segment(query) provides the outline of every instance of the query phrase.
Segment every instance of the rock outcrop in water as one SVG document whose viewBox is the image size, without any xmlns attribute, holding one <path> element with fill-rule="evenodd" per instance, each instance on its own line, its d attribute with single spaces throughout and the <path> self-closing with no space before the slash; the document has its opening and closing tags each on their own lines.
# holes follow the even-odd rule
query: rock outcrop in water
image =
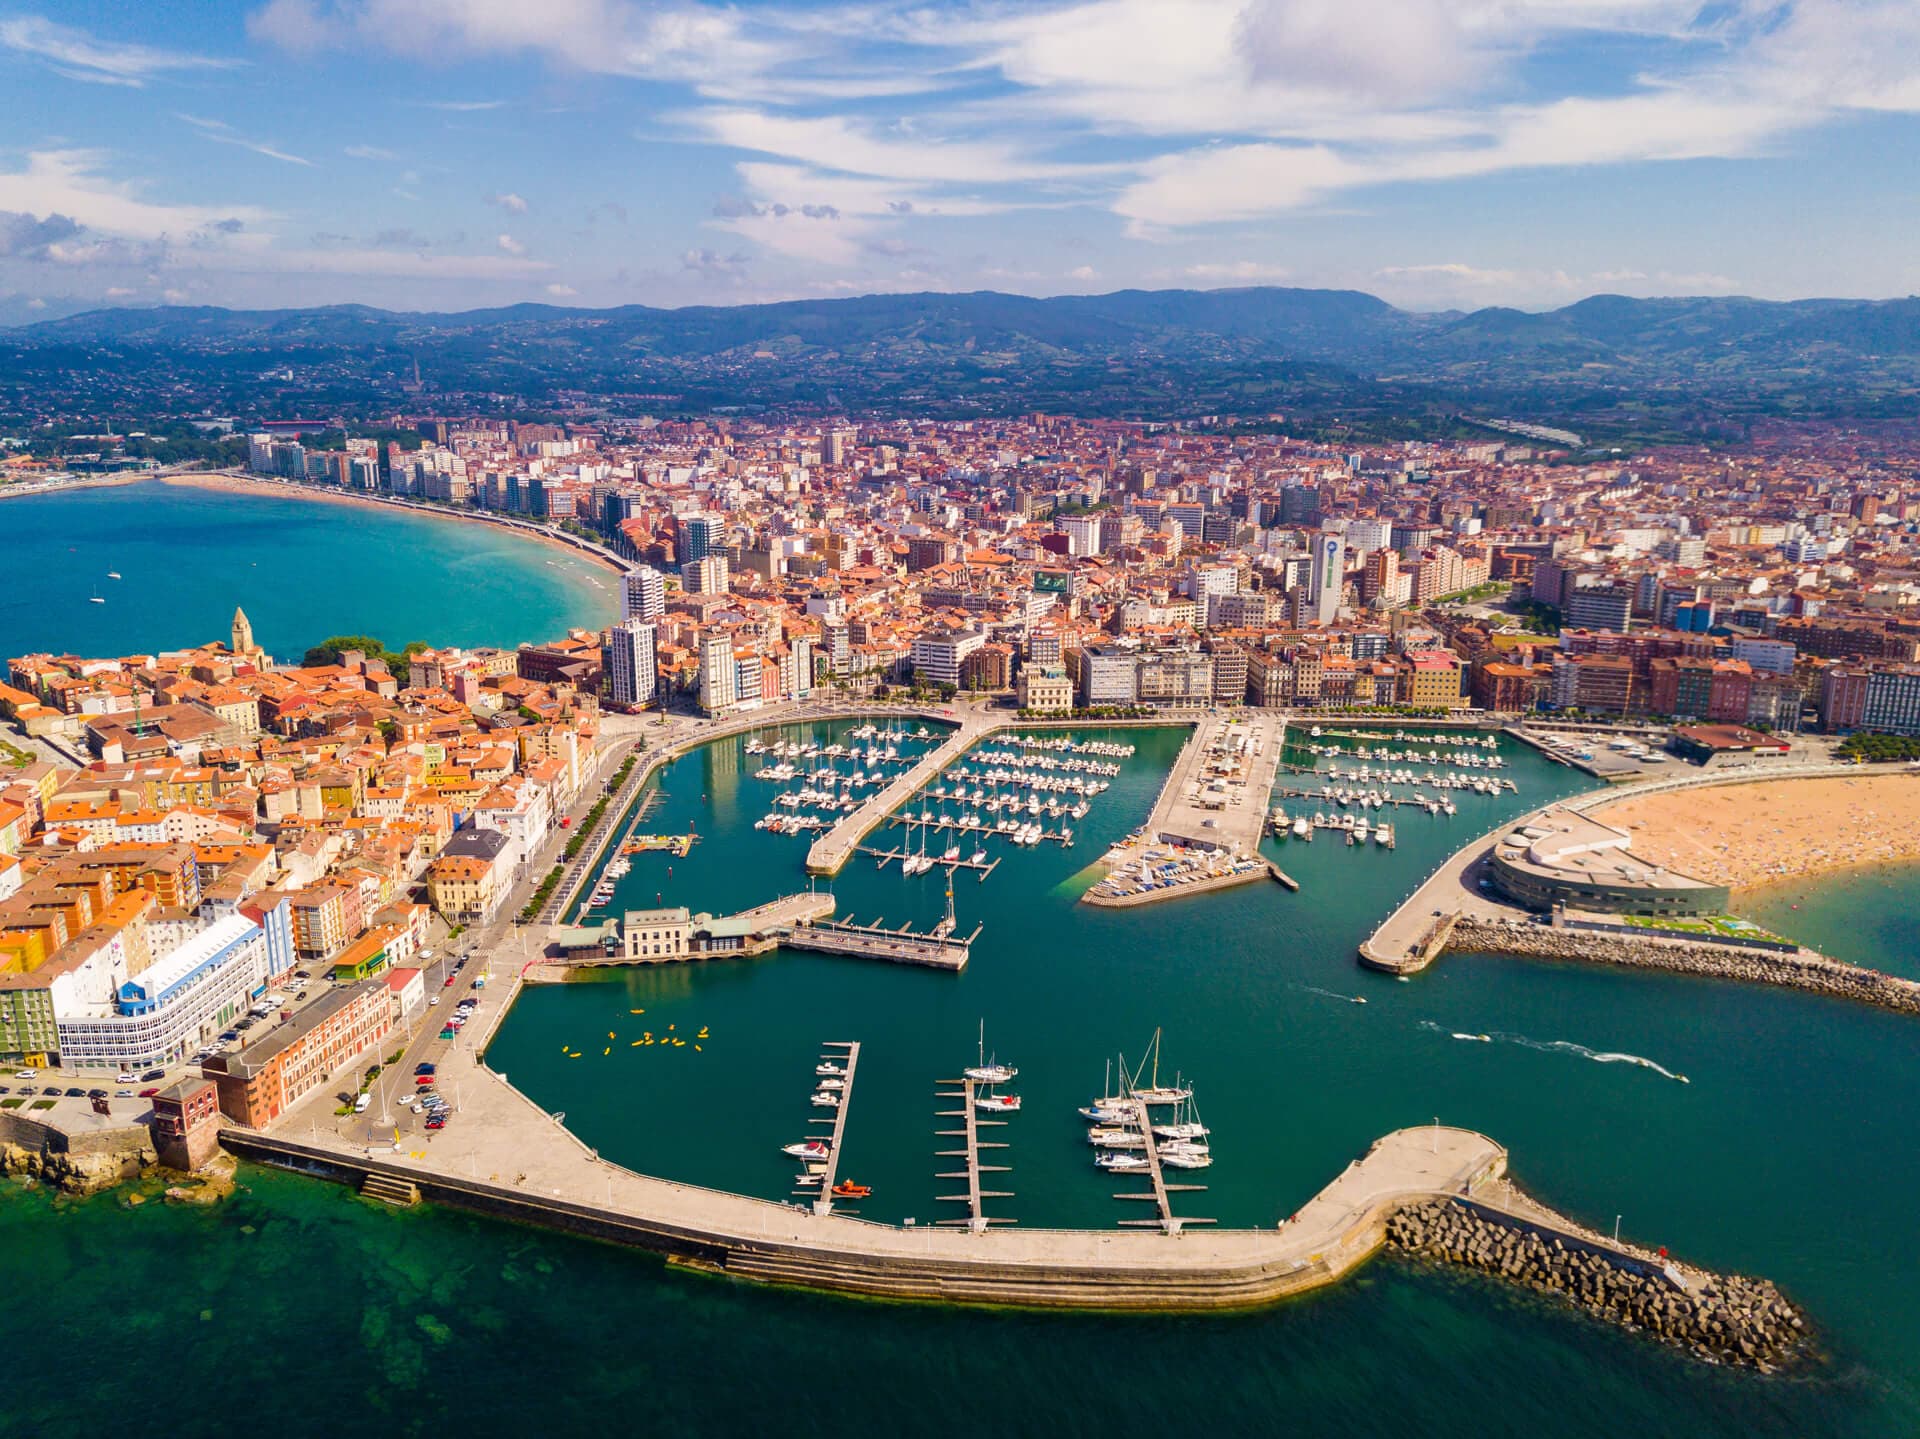
<svg viewBox="0 0 1920 1439">
<path fill-rule="evenodd" d="M 1387 1223 L 1389 1246 L 1418 1258 L 1481 1270 L 1542 1294 L 1556 1295 L 1594 1315 L 1683 1348 L 1702 1359 L 1772 1372 L 1809 1356 L 1806 1321 L 1768 1281 L 1737 1276 L 1714 1277 L 1684 1289 L 1655 1266 L 1637 1264 L 1598 1247 L 1542 1235 L 1451 1201 L 1435 1200 L 1401 1209 Z"/>
</svg>

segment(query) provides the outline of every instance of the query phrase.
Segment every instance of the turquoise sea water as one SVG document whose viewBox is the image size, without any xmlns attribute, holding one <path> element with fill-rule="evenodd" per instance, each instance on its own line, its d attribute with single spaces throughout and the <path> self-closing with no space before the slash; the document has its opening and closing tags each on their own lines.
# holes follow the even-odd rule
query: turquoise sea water
<svg viewBox="0 0 1920 1439">
<path fill-rule="evenodd" d="M 614 576 L 578 557 L 488 526 L 273 493 L 243 494 L 148 482 L 0 501 L 0 547 L 10 578 L 0 593 L 0 656 L 40 652 L 111 655 L 226 640 L 236 604 L 247 610 L 257 641 L 277 658 L 293 658 L 328 635 L 370 633 L 395 649 L 417 638 L 438 645 L 508 645 L 557 637 L 571 626 L 599 627 L 618 613 Z"/>
<path fill-rule="evenodd" d="M 493 1045 L 491 1060 L 609 1157 L 649 1171 L 779 1197 L 791 1169 L 773 1150 L 806 1131 L 812 1059 L 824 1038 L 865 1042 L 848 1128 L 846 1171 L 876 1186 L 873 1218 L 938 1215 L 932 1084 L 972 1058 L 979 1020 L 999 1057 L 1017 1063 L 1026 1107 L 1004 1131 L 1015 1197 L 993 1207 L 1028 1224 L 1112 1224 L 1122 1183 L 1095 1175 L 1071 1108 L 1096 1091 L 1106 1056 L 1165 1027 L 1165 1065 L 1193 1079 L 1218 1160 L 1184 1210 L 1241 1225 L 1281 1219 L 1382 1131 L 1435 1118 L 1484 1130 L 1511 1147 L 1515 1177 L 1549 1204 L 1704 1263 L 1773 1277 L 1808 1309 L 1830 1357 L 1813 1375 L 1779 1380 L 1714 1370 L 1487 1281 L 1380 1260 L 1347 1285 L 1256 1313 L 1195 1318 L 987 1313 L 845 1301 L 672 1274 L 650 1258 L 434 1210 L 397 1215 L 337 1188 L 249 1168 L 235 1202 L 208 1213 L 16 1194 L 0 1200 L 0 1285 L 42 1300 L 12 1333 L 0 1433 L 68 1425 L 143 1402 L 159 1367 L 185 1393 L 233 1385 L 235 1352 L 272 1355 L 273 1381 L 247 1385 L 249 1419 L 295 1435 L 369 1424 L 400 1433 L 565 1434 L 662 1425 L 690 1434 L 998 1431 L 1078 1435 L 1148 1424 L 1252 1434 L 1920 1435 L 1920 1267 L 1912 1241 L 1920 1024 L 1848 1005 L 1709 982 L 1457 956 L 1404 985 L 1356 969 L 1353 945 L 1443 854 L 1472 834 L 1580 782 L 1527 752 L 1509 752 L 1520 795 L 1461 800 L 1456 820 L 1404 817 L 1395 853 L 1331 843 L 1271 845 L 1302 891 L 1259 885 L 1131 911 L 1096 911 L 1073 902 L 1102 843 L 1143 818 L 1180 735 L 1141 733 L 1140 752 L 1082 825 L 1076 848 L 1017 851 L 985 882 L 956 878 L 960 923 L 986 926 L 963 976 L 800 954 L 657 968 L 528 992 Z M 667 768 L 650 830 L 700 829 L 689 857 L 640 856 L 616 901 L 730 910 L 798 887 L 805 842 L 751 829 L 775 792 L 731 739 Z M 944 906 L 942 875 L 908 879 L 858 858 L 835 885 L 842 914 L 924 925 Z M 669 1026 L 708 1033 L 700 1051 L 628 1045 Z M 106 1335 L 117 1362 L 72 1379 L 71 1361 Z"/>
</svg>

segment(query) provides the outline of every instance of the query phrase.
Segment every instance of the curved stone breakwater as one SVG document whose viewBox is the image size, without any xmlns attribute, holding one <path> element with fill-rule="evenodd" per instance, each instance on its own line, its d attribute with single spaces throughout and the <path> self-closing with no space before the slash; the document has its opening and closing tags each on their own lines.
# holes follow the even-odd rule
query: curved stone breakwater
<svg viewBox="0 0 1920 1439">
<path fill-rule="evenodd" d="M 1808 950 L 1785 954 L 1700 944 L 1568 931 L 1541 925 L 1488 924 L 1461 917 L 1445 940 L 1445 952 L 1485 953 L 1640 968 L 1790 988 L 1871 1005 L 1905 1014 L 1920 1015 L 1920 983 L 1840 961 Z"/>
<path fill-rule="evenodd" d="M 1705 1360 L 1772 1372 L 1811 1357 L 1806 1322 L 1768 1281 L 1740 1276 L 1710 1277 L 1684 1286 L 1655 1265 L 1630 1267 L 1625 1258 L 1557 1236 L 1550 1238 L 1503 1222 L 1451 1200 L 1434 1200 L 1400 1209 L 1386 1223 L 1388 1246 L 1417 1258 L 1478 1269 L 1543 1294 L 1556 1295 L 1595 1316 L 1660 1339 Z"/>
</svg>

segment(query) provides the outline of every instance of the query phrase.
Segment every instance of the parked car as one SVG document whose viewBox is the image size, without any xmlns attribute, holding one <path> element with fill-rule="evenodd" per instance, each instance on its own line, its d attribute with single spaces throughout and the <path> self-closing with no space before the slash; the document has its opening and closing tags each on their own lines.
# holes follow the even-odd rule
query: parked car
<svg viewBox="0 0 1920 1439">
<path fill-rule="evenodd" d="M 65 1097 L 82 1098 L 86 1097 L 86 1091 L 80 1087 L 70 1087 L 65 1090 Z"/>
<path fill-rule="evenodd" d="M 134 1073 L 130 1071 L 122 1071 L 116 1077 L 117 1082 L 125 1084 L 134 1082 L 136 1077 Z"/>
<path fill-rule="evenodd" d="M 151 1098 L 155 1096 L 160 1092 L 158 1086 L 141 1089 L 139 1092 L 139 1097 L 146 1098 Z"/>
<path fill-rule="evenodd" d="M 437 1067 L 433 1062 L 423 1061 L 415 1065 L 414 1073 L 417 1075 L 422 1074 L 430 1074 L 435 1073 Z"/>
<path fill-rule="evenodd" d="M 134 1092 L 130 1089 L 122 1088 L 115 1091 L 115 1097 L 123 1098 L 130 1097 L 134 1097 Z"/>
<path fill-rule="evenodd" d="M 446 1120 L 444 1116 L 435 1115 L 427 1119 L 424 1128 L 428 1130 L 440 1130 L 445 1128 Z"/>
<path fill-rule="evenodd" d="M 36 1072 L 29 1069 L 24 1069 L 14 1073 L 12 1077 L 18 1080 L 30 1080 L 36 1078 Z"/>
<path fill-rule="evenodd" d="M 87 1098 L 103 1098 L 108 1097 L 108 1092 L 102 1088 L 97 1088 L 87 1091 Z"/>
<path fill-rule="evenodd" d="M 165 1079 L 165 1070 L 162 1068 L 153 1068 L 141 1075 L 142 1081 L 155 1081 Z"/>
<path fill-rule="evenodd" d="M 417 1087 L 422 1088 L 430 1087 L 436 1084 L 436 1076 L 432 1074 L 421 1074 L 415 1076 L 415 1083 Z"/>
</svg>

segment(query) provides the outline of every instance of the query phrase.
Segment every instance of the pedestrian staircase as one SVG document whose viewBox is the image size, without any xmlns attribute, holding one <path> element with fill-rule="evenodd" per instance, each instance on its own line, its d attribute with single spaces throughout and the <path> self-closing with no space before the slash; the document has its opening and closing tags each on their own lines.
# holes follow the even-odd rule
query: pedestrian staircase
<svg viewBox="0 0 1920 1439">
<path fill-rule="evenodd" d="M 396 1207 L 412 1207 L 420 1202 L 420 1191 L 413 1182 L 379 1173 L 368 1173 L 363 1180 L 358 1192 L 364 1197 L 375 1199 Z"/>
</svg>

